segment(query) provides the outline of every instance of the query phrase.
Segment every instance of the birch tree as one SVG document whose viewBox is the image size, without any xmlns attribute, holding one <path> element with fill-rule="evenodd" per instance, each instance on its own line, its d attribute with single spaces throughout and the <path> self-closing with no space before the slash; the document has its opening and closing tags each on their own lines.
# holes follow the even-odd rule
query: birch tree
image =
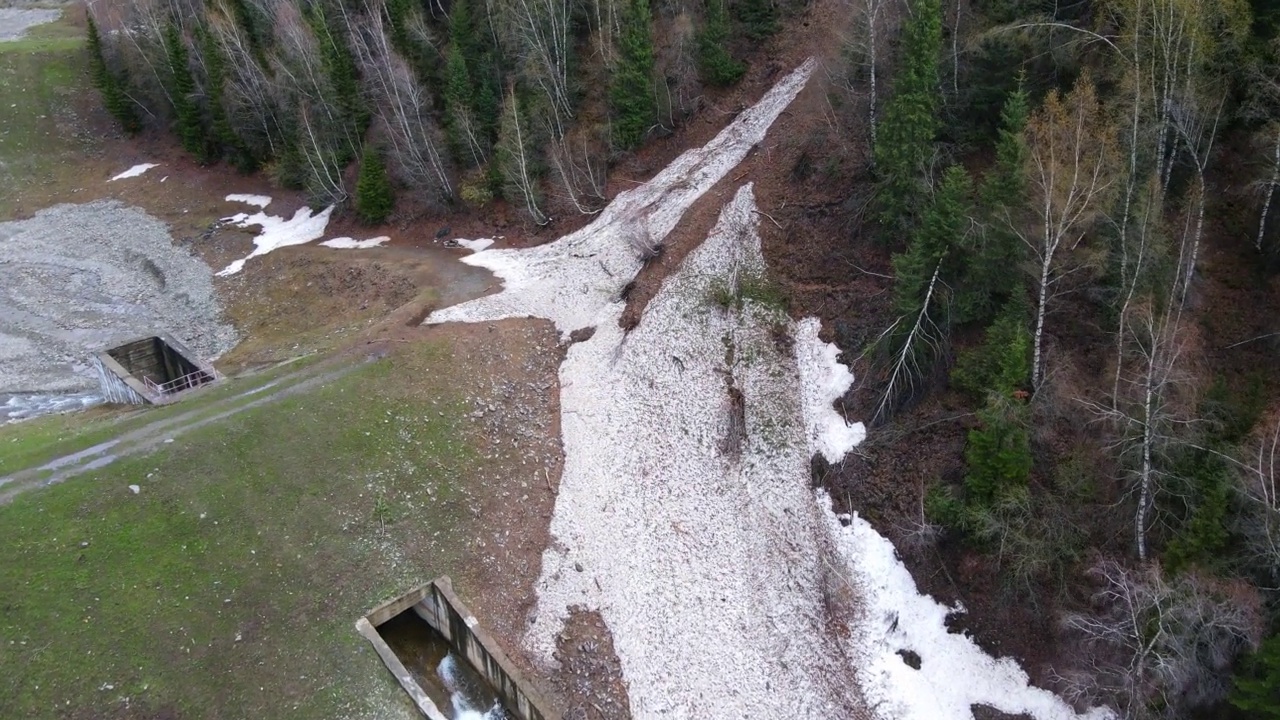
<svg viewBox="0 0 1280 720">
<path fill-rule="evenodd" d="M 530 131 L 530 124 L 522 112 L 513 82 L 508 88 L 503 106 L 497 153 L 497 158 L 505 181 L 506 193 L 511 202 L 522 204 L 524 210 L 536 224 L 545 225 L 549 220 L 540 207 L 540 195 L 534 156 L 535 143 Z"/>
<path fill-rule="evenodd" d="M 518 72 L 529 87 L 537 88 L 545 96 L 555 137 L 562 137 L 574 115 L 573 93 L 570 86 L 570 59 L 572 39 L 570 35 L 571 8 L 568 0 L 495 0 L 498 4 L 494 17 L 501 22 L 500 32 L 513 57 L 518 60 Z"/>
<path fill-rule="evenodd" d="M 881 73 L 886 46 L 885 38 L 893 34 L 899 0 L 850 0 L 850 9 L 854 18 L 851 31 L 845 41 L 844 49 L 854 70 L 843 77 L 842 83 L 847 91 L 854 95 L 864 95 L 866 99 L 866 117 L 870 148 L 875 148 L 877 135 Z M 865 78 L 865 91 L 859 87 Z"/>
<path fill-rule="evenodd" d="M 1106 192 L 1113 182 L 1111 172 L 1113 146 L 1111 136 L 1091 81 L 1086 77 L 1079 80 L 1069 95 L 1064 98 L 1056 91 L 1051 91 L 1041 108 L 1031 116 L 1025 132 L 1028 160 L 1027 183 L 1034 222 L 1018 230 L 1034 264 L 1033 283 L 1036 298 L 1032 374 L 1033 386 L 1039 390 L 1044 378 L 1045 326 L 1051 303 L 1068 287 L 1064 281 L 1091 266 L 1080 251 L 1103 208 Z"/>
<path fill-rule="evenodd" d="M 390 146 L 390 158 L 401 179 L 412 188 L 425 191 L 436 199 L 450 200 L 454 194 L 445 160 L 440 149 L 440 134 L 430 114 L 430 100 L 423 88 L 416 80 L 409 64 L 391 45 L 390 33 L 383 21 L 384 12 L 380 0 L 365 0 L 364 22 L 350 30 L 364 76 L 374 92 L 376 99 L 373 105 Z"/>
</svg>

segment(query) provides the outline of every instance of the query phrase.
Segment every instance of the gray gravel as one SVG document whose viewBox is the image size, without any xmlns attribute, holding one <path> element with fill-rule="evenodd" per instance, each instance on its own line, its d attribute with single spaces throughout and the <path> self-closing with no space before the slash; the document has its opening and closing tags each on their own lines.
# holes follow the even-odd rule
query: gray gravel
<svg viewBox="0 0 1280 720">
<path fill-rule="evenodd" d="M 31 27 L 56 21 L 62 14 L 62 10 L 52 9 L 34 9 L 6 8 L 0 7 L 0 42 L 21 39 Z"/>
<path fill-rule="evenodd" d="M 206 359 L 232 348 L 237 340 L 233 326 L 220 320 L 221 311 L 214 293 L 211 269 L 188 250 L 174 244 L 165 224 L 139 209 L 126 207 L 117 201 L 101 201 L 80 205 L 58 205 L 42 211 L 30 220 L 0 223 L 0 393 L 59 393 L 86 390 L 96 386 L 86 361 L 92 351 L 133 338 L 165 331 Z"/>
</svg>

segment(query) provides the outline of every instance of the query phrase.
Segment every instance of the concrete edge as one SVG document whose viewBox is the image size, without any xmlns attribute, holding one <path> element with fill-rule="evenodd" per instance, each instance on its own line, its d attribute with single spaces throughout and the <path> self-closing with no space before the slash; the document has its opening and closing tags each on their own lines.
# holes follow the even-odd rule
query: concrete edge
<svg viewBox="0 0 1280 720">
<path fill-rule="evenodd" d="M 363 617 L 356 622 L 356 630 L 370 642 L 381 659 L 424 716 L 431 720 L 449 720 L 425 693 L 392 650 L 381 637 L 372 623 L 367 618 Z"/>
</svg>

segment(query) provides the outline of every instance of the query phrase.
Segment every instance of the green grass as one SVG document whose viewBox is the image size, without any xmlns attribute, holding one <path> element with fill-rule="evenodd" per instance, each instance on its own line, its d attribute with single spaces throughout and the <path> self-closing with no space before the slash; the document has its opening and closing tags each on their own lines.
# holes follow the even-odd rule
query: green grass
<svg viewBox="0 0 1280 720">
<path fill-rule="evenodd" d="M 228 402 L 223 402 L 314 364 L 322 356 L 312 355 L 299 360 L 241 378 L 234 378 L 212 387 L 195 391 L 186 399 L 170 405 L 144 409 L 124 408 L 98 408 L 89 412 L 50 416 L 19 423 L 0 426 L 0 477 L 45 463 L 56 458 L 92 447 L 125 432 L 181 414 L 192 413 L 192 421 L 256 400 L 259 396 L 254 394 Z M 281 388 L 293 383 L 291 379 L 281 384 Z"/>
<path fill-rule="evenodd" d="M 71 155 L 82 153 L 89 139 L 70 137 L 65 128 L 79 126 L 70 120 L 72 100 L 78 93 L 92 92 L 88 78 L 83 33 L 65 18 L 57 22 L 32 28 L 27 37 L 17 41 L 0 43 L 0 106 L 4 119 L 0 132 L 0 218 L 8 217 L 15 194 L 24 187 L 50 181 L 57 164 Z"/>
<path fill-rule="evenodd" d="M 74 717 L 331 718 L 367 715 L 371 699 L 403 701 L 352 626 L 358 616 L 396 591 L 444 572 L 458 572 L 476 521 L 466 509 L 467 479 L 474 452 L 457 429 L 461 410 L 440 368 L 440 347 L 418 346 L 360 368 L 317 391 L 276 401 L 195 431 L 151 455 L 130 457 L 57 486 L 20 495 L 0 512 L 0 533 L 5 549 L 0 569 L 0 718 Z"/>
</svg>

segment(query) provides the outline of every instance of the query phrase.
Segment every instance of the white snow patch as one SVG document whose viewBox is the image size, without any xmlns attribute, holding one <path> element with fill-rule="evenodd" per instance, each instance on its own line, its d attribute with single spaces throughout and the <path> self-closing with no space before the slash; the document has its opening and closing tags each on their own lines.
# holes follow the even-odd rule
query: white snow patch
<svg viewBox="0 0 1280 720">
<path fill-rule="evenodd" d="M 378 247 L 391 240 L 388 236 L 380 236 L 366 240 L 358 240 L 348 237 L 341 237 L 321 242 L 320 245 L 332 248 L 343 249 L 364 249 Z"/>
<path fill-rule="evenodd" d="M 1010 714 L 1026 713 L 1041 720 L 1076 717 L 1097 720 L 1114 717 L 1110 711 L 1099 707 L 1080 715 L 1050 691 L 1029 686 L 1028 675 L 1010 658 L 995 659 L 983 652 L 968 636 L 947 632 L 945 616 L 954 610 L 921 593 L 906 567 L 897 559 L 893 545 L 861 517 L 836 516 L 826 493 L 817 493 L 830 531 L 845 559 L 854 584 L 862 590 L 864 619 L 851 639 L 852 647 L 862 656 L 856 664 L 859 682 L 868 701 L 885 720 L 936 720 L 942 718 L 971 719 L 970 705 L 980 703 Z M 900 650 L 915 651 L 921 658 L 920 670 L 911 669 L 896 652 Z"/>
<path fill-rule="evenodd" d="M 271 196 L 247 194 L 230 194 L 225 197 L 226 202 L 237 202 L 256 206 L 260 208 L 264 208 L 272 202 Z"/>
<path fill-rule="evenodd" d="M 811 58 L 776 85 L 756 105 L 742 113 L 705 146 L 686 151 L 649 182 L 619 194 L 591 224 L 552 243 L 530 249 L 489 249 L 464 257 L 462 262 L 491 270 L 502 280 L 505 291 L 433 313 L 425 322 L 476 321 L 533 316 L 550 318 L 566 338 L 572 331 L 596 324 L 599 311 L 615 302 L 622 288 L 638 273 L 642 262 L 632 243 L 652 244 L 663 240 L 691 205 L 745 157 L 755 144 L 762 141 L 768 128 L 806 83 L 816 64 Z"/>
<path fill-rule="evenodd" d="M 838 361 L 839 349 L 834 343 L 824 343 L 819 338 L 820 322 L 815 318 L 807 318 L 797 324 L 795 335 L 795 351 L 799 367 L 809 444 L 814 453 L 820 452 L 828 462 L 835 463 L 867 436 L 862 422 L 848 424 L 832 405 L 852 386 L 854 378 L 848 368 Z"/>
<path fill-rule="evenodd" d="M 154 163 L 143 163 L 134 166 L 110 178 L 109 182 L 129 178 L 138 177 L 151 169 L 160 166 Z"/>
<path fill-rule="evenodd" d="M 242 213 L 223 219 L 223 221 L 244 228 L 256 225 L 263 229 L 254 240 L 255 249 L 246 257 L 235 261 L 216 274 L 220 276 L 229 276 L 240 272 L 248 259 L 266 254 L 282 247 L 304 244 L 323 237 L 325 230 L 334 207 L 329 207 L 317 214 L 313 215 L 311 209 L 304 206 L 296 211 L 293 217 L 288 220 L 261 212 L 250 215 Z"/>
<path fill-rule="evenodd" d="M 479 252 L 484 250 L 494 244 L 495 239 L 491 238 L 483 238 L 481 239 L 456 239 L 457 244 L 474 252 Z"/>
</svg>

